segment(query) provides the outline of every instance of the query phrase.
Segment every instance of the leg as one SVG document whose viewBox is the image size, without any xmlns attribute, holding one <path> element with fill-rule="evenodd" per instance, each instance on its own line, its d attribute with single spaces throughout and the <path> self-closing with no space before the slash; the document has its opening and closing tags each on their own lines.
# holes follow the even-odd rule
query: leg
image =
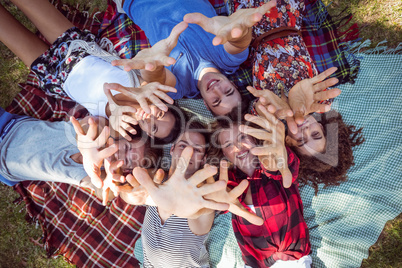
<svg viewBox="0 0 402 268">
<path fill-rule="evenodd" d="M 70 21 L 66 18 L 50 3 L 46 0 L 12 0 L 13 3 L 25 14 L 44 36 L 51 44 L 63 33 L 70 28 L 74 26 Z"/>
<path fill-rule="evenodd" d="M 47 44 L 46 44 L 35 35 L 18 22 L 4 7 L 0 5 L 0 41 L 6 45 L 15 54 L 23 61 L 25 65 L 30 66 L 32 62 L 49 48 Z"/>
</svg>

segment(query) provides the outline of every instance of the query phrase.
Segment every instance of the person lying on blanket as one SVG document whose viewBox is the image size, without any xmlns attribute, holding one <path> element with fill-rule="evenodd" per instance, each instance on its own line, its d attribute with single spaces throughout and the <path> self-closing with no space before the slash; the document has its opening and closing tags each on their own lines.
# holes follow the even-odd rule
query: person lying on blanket
<svg viewBox="0 0 402 268">
<path fill-rule="evenodd" d="M 245 192 L 238 198 L 249 211 L 253 211 L 264 221 L 262 226 L 255 226 L 240 217 L 233 215 L 232 224 L 245 264 L 249 267 L 285 267 L 287 263 L 297 265 L 292 267 L 310 267 L 312 260 L 309 255 L 311 247 L 309 239 L 308 227 L 303 217 L 303 206 L 298 187 L 297 179 L 299 167 L 299 161 L 297 157 L 289 148 L 285 147 L 285 128 L 283 123 L 275 118 L 273 114 L 269 113 L 265 107 L 261 107 L 261 116 L 246 115 L 246 122 L 239 121 L 235 122 L 225 119 L 217 119 L 212 141 L 218 149 L 214 157 L 224 156 L 233 166 L 229 171 L 229 185 L 234 188 L 244 179 L 248 180 L 249 186 Z"/>
<path fill-rule="evenodd" d="M 248 58 L 252 64 L 253 87 L 247 87 L 255 97 L 260 98 L 257 102 L 273 106 L 277 111 L 276 116 L 281 119 L 286 119 L 288 128 L 286 142 L 298 156 L 300 160 L 300 170 L 299 177 L 302 183 L 312 185 L 318 192 L 318 182 L 326 185 L 337 185 L 341 182 L 346 180 L 348 169 L 354 164 L 352 148 L 362 143 L 361 129 L 356 130 L 354 126 L 348 125 L 344 122 L 341 115 L 334 110 L 330 111 L 330 99 L 336 97 L 342 92 L 337 88 L 325 90 L 339 82 L 336 78 L 325 79 L 335 72 L 336 68 L 331 68 L 317 76 L 317 71 L 314 63 L 300 34 L 304 10 L 304 1 L 276 0 L 276 6 L 252 27 L 252 35 L 251 52 Z M 235 14 L 243 10 L 258 8 L 265 5 L 269 1 L 263 0 L 247 1 L 229 0 Z M 208 31 L 208 27 L 203 26 L 212 23 L 212 19 L 207 18 L 199 14 L 187 14 L 185 21 L 196 23 Z M 249 105 L 239 107 L 239 111 L 245 111 Z M 239 115 L 235 112 L 234 117 Z"/>
<path fill-rule="evenodd" d="M 38 77 L 42 89 L 52 94 L 57 94 L 69 97 L 81 104 L 94 116 L 110 116 L 110 126 L 127 139 L 131 139 L 129 133 L 134 135 L 137 131 L 132 125 L 137 125 L 158 143 L 164 144 L 172 142 L 177 137 L 181 127 L 181 118 L 179 109 L 168 109 L 169 105 L 163 101 L 173 104 L 173 100 L 165 93 L 177 91 L 174 88 L 156 83 L 146 83 L 134 72 L 128 73 L 110 64 L 110 60 L 119 58 L 105 52 L 98 46 L 96 37 L 87 30 L 82 31 L 75 27 L 51 4 L 45 0 L 28 1 L 24 0 L 14 0 L 17 7 L 22 10 L 49 42 L 53 43 L 50 47 L 18 22 L 1 5 L 0 10 L 0 40 L 14 52 Z M 104 91 L 104 86 L 106 82 L 105 91 L 108 83 L 118 82 L 126 86 L 131 87 L 131 91 L 125 91 L 112 97 L 116 92 L 109 93 L 109 99 L 113 102 L 108 104 L 108 99 Z M 154 104 L 149 105 L 147 100 Z M 120 104 L 126 105 L 122 108 Z"/>
<path fill-rule="evenodd" d="M 197 122 L 191 122 L 186 130 L 172 146 L 170 152 L 172 157 L 171 166 L 165 179 L 162 171 L 157 172 L 153 182 L 144 169 L 135 169 L 132 175 L 125 177 L 131 185 L 126 189 L 121 189 L 120 195 L 127 203 L 135 205 L 148 204 L 142 229 L 142 241 L 145 267 L 209 267 L 209 258 L 205 243 L 214 220 L 216 210 L 223 210 L 219 207 L 207 205 L 200 206 L 210 199 L 220 204 L 228 203 L 230 211 L 246 218 L 251 222 L 257 224 L 262 224 L 262 220 L 254 214 L 249 212 L 237 201 L 237 197 L 242 193 L 247 185 L 246 181 L 229 192 L 225 188 L 227 180 L 220 175 L 220 181 L 216 182 L 212 177 L 217 171 L 215 166 L 206 165 L 200 170 L 206 159 L 206 146 L 209 142 L 209 136 L 204 126 Z M 207 189 L 217 186 L 218 184 L 221 190 L 213 193 Z M 198 199 L 196 204 L 191 203 L 201 195 L 205 198 Z M 207 184 L 201 183 L 207 178 Z M 185 212 L 180 210 L 184 206 Z"/>
<path fill-rule="evenodd" d="M 130 171 L 137 166 L 141 166 L 144 159 L 156 164 L 158 152 L 150 147 L 149 143 L 137 139 L 130 141 L 123 139 L 117 140 L 112 146 L 104 147 L 109 133 L 109 127 L 105 128 L 99 136 L 97 129 L 91 126 L 95 124 L 94 118 L 86 117 L 79 122 L 75 120 L 75 126 L 68 122 L 52 122 L 39 120 L 28 116 L 22 116 L 9 113 L 0 108 L 0 176 L 5 184 L 12 185 L 20 181 L 33 180 L 60 182 L 94 188 L 91 183 L 98 188 L 103 187 L 100 178 L 100 166 L 103 162 L 103 158 L 115 154 L 118 159 L 125 159 L 121 166 L 121 170 Z M 78 125 L 82 132 L 78 136 L 77 142 L 74 130 Z M 103 127 L 107 121 L 100 118 L 98 122 Z M 83 128 L 89 127 L 88 135 L 82 134 Z"/>
<path fill-rule="evenodd" d="M 248 47 L 251 41 L 251 27 L 275 4 L 269 3 L 256 9 L 243 10 L 229 17 L 218 17 L 212 5 L 207 1 L 186 1 L 172 0 L 168 1 L 148 0 L 125 0 L 122 7 L 127 14 L 145 33 L 152 47 L 139 52 L 134 60 L 118 60 L 111 63 L 115 65 L 123 65 L 125 70 L 142 69 L 141 73 L 146 81 L 157 81 L 163 84 L 174 86 L 177 90 L 176 94 L 169 91 L 168 95 L 174 99 L 202 97 L 208 109 L 215 115 L 227 114 L 236 107 L 241 100 L 241 96 L 236 87 L 225 75 L 234 73 L 247 57 L 248 53 Z M 213 23 L 204 26 L 208 32 L 203 31 L 198 25 L 186 23 L 186 13 L 200 12 L 205 16 L 214 18 Z M 121 7 L 121 3 L 117 3 L 117 7 Z M 115 85 L 114 89 L 118 89 L 119 85 Z M 143 62 L 139 62 L 140 56 Z M 163 66 L 168 66 L 166 70 Z"/>
</svg>

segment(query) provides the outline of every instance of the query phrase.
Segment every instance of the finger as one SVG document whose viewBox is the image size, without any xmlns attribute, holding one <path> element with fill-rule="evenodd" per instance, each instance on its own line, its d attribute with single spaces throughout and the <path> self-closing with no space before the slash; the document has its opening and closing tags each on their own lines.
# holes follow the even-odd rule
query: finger
<svg viewBox="0 0 402 268">
<path fill-rule="evenodd" d="M 311 112 L 317 112 L 322 113 L 327 112 L 331 109 L 331 105 L 327 104 L 323 104 L 315 103 L 311 105 Z"/>
<path fill-rule="evenodd" d="M 146 170 L 147 169 L 144 169 L 139 167 L 135 167 L 133 171 L 133 175 L 138 182 L 150 193 L 151 196 L 158 188 L 155 185 L 153 181 Z"/>
<path fill-rule="evenodd" d="M 165 93 L 160 91 L 157 91 L 153 93 L 161 99 L 170 104 L 173 104 L 174 102 L 174 100 L 169 96 Z"/>
<path fill-rule="evenodd" d="M 140 185 L 140 184 L 136 178 L 131 174 L 128 174 L 126 177 L 126 181 L 134 188 L 139 187 Z"/>
<path fill-rule="evenodd" d="M 154 95 L 151 95 L 149 98 L 149 99 L 153 104 L 163 111 L 167 112 L 168 108 L 159 98 Z"/>
<path fill-rule="evenodd" d="M 291 133 L 296 134 L 297 134 L 298 130 L 297 124 L 296 123 L 294 117 L 290 116 L 292 117 L 287 117 L 286 119 L 288 128 Z"/>
<path fill-rule="evenodd" d="M 262 115 L 260 116 L 264 116 L 272 126 L 276 125 L 278 122 L 278 121 L 274 114 L 269 112 L 266 107 L 262 106 L 264 105 L 259 105 L 260 112 L 262 112 Z"/>
<path fill-rule="evenodd" d="M 186 14 L 183 18 L 183 22 L 184 21 L 188 23 L 196 24 L 203 28 L 206 32 L 206 26 L 207 26 L 209 22 L 209 18 L 200 13 L 188 13 L 190 14 Z"/>
<path fill-rule="evenodd" d="M 284 119 L 288 117 L 293 117 L 293 113 L 291 109 L 289 108 L 286 108 L 278 110 L 275 114 L 278 119 Z M 273 113 L 270 111 L 269 110 L 269 106 L 268 109 L 269 113 Z"/>
<path fill-rule="evenodd" d="M 276 1 L 277 0 L 271 0 L 271 1 L 257 8 L 257 11 L 261 14 L 263 15 L 271 10 L 271 8 L 275 8 L 277 4 Z"/>
<path fill-rule="evenodd" d="M 116 105 L 116 102 L 111 92 L 110 88 L 107 87 L 111 84 L 104 83 L 103 88 L 104 86 L 104 92 L 108 100 L 110 106 L 111 105 Z"/>
<path fill-rule="evenodd" d="M 124 128 L 120 126 L 118 130 L 117 130 L 120 135 L 125 139 L 128 141 L 131 141 L 132 139 L 130 135 L 128 134 Z"/>
<path fill-rule="evenodd" d="M 116 191 L 120 193 L 121 192 L 131 192 L 133 191 L 133 187 L 129 185 L 119 185 L 121 186 L 117 186 L 115 187 Z"/>
<path fill-rule="evenodd" d="M 227 185 L 228 179 L 228 169 L 229 165 L 227 161 L 225 160 L 221 160 L 220 162 L 219 179 L 220 180 L 222 180 L 226 182 Z"/>
<path fill-rule="evenodd" d="M 296 111 L 296 113 L 294 110 L 294 117 L 296 124 L 303 124 L 304 120 L 305 122 L 304 116 L 304 112 L 300 111 Z"/>
<path fill-rule="evenodd" d="M 243 31 L 241 25 L 233 25 L 231 32 L 231 37 L 234 38 L 238 38 L 242 36 L 243 35 Z"/>
<path fill-rule="evenodd" d="M 107 126 L 105 126 L 102 130 L 98 137 L 97 138 L 97 143 L 98 147 L 101 147 L 105 145 L 110 135 L 110 128 Z"/>
<path fill-rule="evenodd" d="M 165 176 L 165 172 L 161 169 L 158 169 L 155 175 L 153 180 L 154 182 L 155 183 L 159 185 L 160 184 L 161 184 Z"/>
<path fill-rule="evenodd" d="M 210 177 L 214 176 L 217 172 L 217 167 L 210 165 L 206 167 L 205 167 L 201 170 L 199 170 L 191 176 L 188 180 L 193 186 L 196 186 L 203 182 Z"/>
<path fill-rule="evenodd" d="M 256 214 L 250 212 L 241 204 L 237 205 L 239 206 L 234 205 L 230 206 L 230 207 L 229 211 L 234 214 L 245 219 L 249 222 L 255 225 L 261 226 L 264 222 L 264 220 L 256 215 Z"/>
<path fill-rule="evenodd" d="M 244 125 L 240 125 L 238 130 L 246 134 L 254 137 L 260 140 L 272 142 L 273 140 L 272 133 L 267 132 L 267 131 L 262 129 L 258 129 Z"/>
<path fill-rule="evenodd" d="M 225 211 L 229 209 L 229 204 L 223 203 L 217 203 L 213 201 L 205 200 L 202 202 L 202 206 L 206 208 L 213 209 L 211 210 Z"/>
<path fill-rule="evenodd" d="M 313 99 L 316 101 L 323 101 L 329 99 L 334 98 L 341 94 L 341 90 L 337 88 L 333 88 L 335 89 L 329 89 L 331 90 L 317 92 L 313 95 Z"/>
<path fill-rule="evenodd" d="M 125 130 L 127 131 L 125 132 L 130 132 L 130 134 L 133 130 L 135 133 L 135 129 L 133 129 L 133 127 L 129 124 L 123 121 L 122 120 L 120 126 Z"/>
<path fill-rule="evenodd" d="M 99 156 L 100 158 L 105 159 L 111 156 L 118 151 L 118 147 L 114 144 L 104 149 L 99 152 Z"/>
<path fill-rule="evenodd" d="M 204 184 L 200 187 L 198 189 L 198 193 L 203 196 L 212 193 L 216 192 L 218 188 L 220 190 L 225 189 L 226 185 L 226 182 L 222 180 L 220 180 L 211 184 Z M 224 185 L 224 187 L 221 186 Z"/>
<path fill-rule="evenodd" d="M 137 101 L 140 106 L 144 111 L 145 113 L 150 114 L 151 112 L 151 110 L 146 100 L 144 100 L 146 99 L 142 97 L 139 97 L 138 96 Z"/>
<path fill-rule="evenodd" d="M 158 83 L 157 88 L 162 91 L 167 92 L 177 92 L 177 89 L 173 87 L 165 85 Z"/>
<path fill-rule="evenodd" d="M 97 136 L 97 125 L 93 118 L 89 118 L 88 122 L 89 126 L 87 133 L 87 135 L 90 139 L 95 140 Z"/>
<path fill-rule="evenodd" d="M 83 130 L 81 125 L 77 119 L 74 118 L 76 117 L 71 116 L 70 118 L 70 122 L 71 122 L 75 131 L 77 135 L 85 135 L 85 132 Z"/>
<path fill-rule="evenodd" d="M 161 65 L 162 65 L 167 67 L 168 66 L 175 64 L 176 60 L 173 58 L 168 56 L 164 56 L 160 59 Z M 174 42 L 177 43 L 177 41 Z"/>
<path fill-rule="evenodd" d="M 311 77 L 311 82 L 312 80 L 313 84 L 315 84 L 322 81 L 329 76 L 334 73 L 337 69 L 337 67 L 332 67 L 330 68 L 318 75 L 312 78 Z"/>
<path fill-rule="evenodd" d="M 247 89 L 253 96 L 258 98 L 260 96 L 259 91 L 255 89 L 255 88 L 251 86 L 247 86 Z"/>
<path fill-rule="evenodd" d="M 125 95 L 130 97 L 133 94 L 127 88 L 117 83 L 104 83 L 103 87 L 106 95 L 106 90 L 113 90 L 118 91 Z M 112 95 L 111 92 L 109 95 L 113 96 Z M 114 101 L 114 98 L 113 99 Z"/>
<path fill-rule="evenodd" d="M 215 46 L 219 46 L 217 45 L 223 44 L 227 42 L 227 39 L 225 37 L 217 35 L 217 36 L 214 37 L 212 41 L 212 44 Z"/>
<path fill-rule="evenodd" d="M 272 154 L 272 150 L 273 150 L 272 146 L 257 146 L 259 147 L 255 147 L 251 149 L 250 148 L 250 152 L 254 155 L 259 156 L 268 156 Z"/>
<path fill-rule="evenodd" d="M 177 171 L 177 174 L 181 175 L 185 174 L 187 168 L 190 161 L 191 157 L 193 153 L 193 148 L 188 146 L 182 152 L 175 170 L 174 175 Z M 197 185 L 198 183 L 194 184 Z"/>
<path fill-rule="evenodd" d="M 171 32 L 168 38 L 168 40 L 171 44 L 172 43 L 176 44 L 180 35 L 188 26 L 187 22 L 184 20 L 185 21 L 181 22 L 174 27 Z"/>
<path fill-rule="evenodd" d="M 109 187 L 105 187 L 107 188 L 103 188 L 102 191 L 102 202 L 103 206 L 106 206 L 108 201 L 108 198 L 110 190 Z"/>
<path fill-rule="evenodd" d="M 138 123 L 138 121 L 132 116 L 127 115 L 123 115 L 122 117 L 122 121 L 123 121 L 129 124 L 133 125 L 137 125 Z M 135 134 L 134 132 L 133 134 Z"/>
<path fill-rule="evenodd" d="M 122 107 L 121 108 L 121 113 L 130 113 L 135 114 L 137 110 L 132 106 L 124 106 Z"/>
<path fill-rule="evenodd" d="M 274 126 L 276 125 L 277 121 L 277 120 L 273 114 L 269 114 L 272 116 L 268 119 L 264 119 L 263 117 L 250 115 L 251 114 L 246 114 L 245 117 L 246 120 L 261 127 L 262 128 L 267 131 L 271 131 Z M 261 107 L 260 105 L 259 108 Z M 272 121 L 273 120 L 275 121 Z"/>
<path fill-rule="evenodd" d="M 131 70 L 132 69 L 144 69 L 145 67 L 144 61 L 140 60 L 136 60 L 135 58 L 131 59 L 126 59 L 114 60 L 110 63 L 114 66 L 124 66 L 124 70 L 127 71 Z"/>
<path fill-rule="evenodd" d="M 322 91 L 337 84 L 340 81 L 336 78 L 331 78 L 319 83 L 318 83 L 313 86 L 314 92 L 317 92 Z"/>
<path fill-rule="evenodd" d="M 280 171 L 282 175 L 283 183 L 284 188 L 289 188 L 292 184 L 292 174 L 286 164 L 286 168 L 278 170 Z"/>
<path fill-rule="evenodd" d="M 247 188 L 249 184 L 250 183 L 246 180 L 248 179 L 245 179 L 241 181 L 241 183 L 230 191 L 230 196 L 237 199 L 240 195 L 242 195 Z"/>
</svg>

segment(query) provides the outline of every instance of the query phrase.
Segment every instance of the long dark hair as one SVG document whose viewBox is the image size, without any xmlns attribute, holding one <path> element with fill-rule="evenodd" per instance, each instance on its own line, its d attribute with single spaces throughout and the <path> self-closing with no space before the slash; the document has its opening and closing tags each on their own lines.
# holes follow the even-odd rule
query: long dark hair
<svg viewBox="0 0 402 268">
<path fill-rule="evenodd" d="M 322 124 L 325 136 L 327 139 L 325 157 L 308 156 L 298 153 L 297 148 L 292 148 L 292 149 L 300 159 L 300 165 L 298 179 L 301 184 L 313 186 L 316 195 L 318 192 L 318 183 L 324 183 L 324 187 L 332 185 L 338 185 L 342 182 L 347 180 L 347 172 L 355 163 L 352 148 L 363 143 L 365 140 L 362 133 L 362 128 L 356 129 L 356 127 L 352 125 L 348 125 L 344 122 L 341 114 L 334 110 L 328 112 L 323 114 L 313 114 L 317 121 Z"/>
</svg>

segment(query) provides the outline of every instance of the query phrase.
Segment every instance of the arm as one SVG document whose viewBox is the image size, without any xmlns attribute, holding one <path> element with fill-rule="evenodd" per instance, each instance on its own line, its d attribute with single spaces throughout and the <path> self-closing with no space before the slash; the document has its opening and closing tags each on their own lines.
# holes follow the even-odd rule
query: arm
<svg viewBox="0 0 402 268">
<path fill-rule="evenodd" d="M 169 37 L 158 42 L 150 48 L 142 50 L 132 59 L 128 59 L 116 60 L 111 63 L 115 66 L 118 65 L 123 66 L 126 71 L 133 69 L 141 69 L 141 77 L 147 82 L 158 82 L 165 85 L 174 86 L 176 85 L 176 77 L 163 66 L 170 66 L 177 61 L 173 58 L 169 57 L 170 53 L 177 44 L 178 39 L 181 33 L 187 28 L 188 24 L 183 22 L 181 22 L 174 27 Z"/>
<path fill-rule="evenodd" d="M 207 32 L 214 34 L 213 45 L 217 46 L 218 45 L 223 44 L 226 51 L 230 54 L 236 54 L 240 53 L 248 48 L 252 40 L 252 26 L 261 20 L 264 14 L 268 12 L 271 8 L 276 6 L 276 0 L 273 0 L 257 8 L 241 9 L 227 17 L 223 16 L 216 16 L 212 18 L 209 18 L 200 13 L 194 13 L 186 14 L 183 20 L 188 23 L 193 23 L 198 25 L 204 29 Z"/>
</svg>

